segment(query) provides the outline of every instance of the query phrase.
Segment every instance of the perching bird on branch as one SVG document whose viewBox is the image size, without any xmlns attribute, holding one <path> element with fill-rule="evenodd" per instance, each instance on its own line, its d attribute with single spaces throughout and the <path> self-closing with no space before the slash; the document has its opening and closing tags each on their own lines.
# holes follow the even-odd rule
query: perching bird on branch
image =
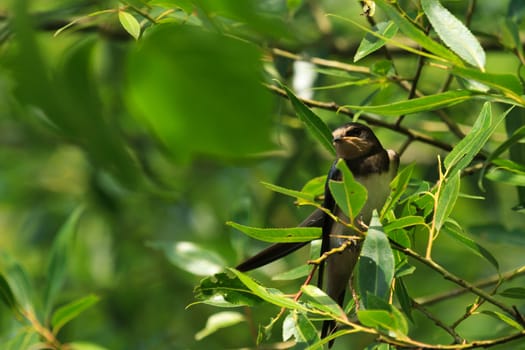
<svg viewBox="0 0 525 350">
<path fill-rule="evenodd" d="M 333 131 L 333 141 L 337 158 L 334 162 L 326 179 L 323 207 L 339 218 L 341 222 L 335 222 L 333 218 L 318 208 L 298 226 L 322 227 L 322 236 L 321 255 L 349 241 L 343 236 L 359 236 L 358 232 L 343 223 L 349 223 L 349 219 L 337 205 L 329 187 L 329 180 L 342 181 L 341 171 L 336 167 L 339 159 L 343 159 L 356 180 L 366 188 L 368 192 L 367 201 L 361 210 L 355 217 L 354 227 L 369 224 L 374 210 L 381 210 L 390 192 L 389 184 L 396 175 L 399 163 L 399 157 L 395 151 L 384 149 L 380 142 L 370 128 L 362 124 L 356 123 L 348 123 Z M 323 281 L 324 273 L 322 263 L 319 270 L 319 287 L 324 288 L 329 296 L 343 307 L 345 292 L 350 280 L 361 250 L 362 240 L 353 240 L 343 252 L 332 254 L 326 259 L 326 269 L 327 281 L 325 287 Z M 307 241 L 297 243 L 278 243 L 271 246 L 237 266 L 238 271 L 248 271 L 267 264 L 285 256 L 309 243 Z M 332 321 L 324 321 L 321 337 L 325 337 L 334 331 L 336 324 Z"/>
</svg>

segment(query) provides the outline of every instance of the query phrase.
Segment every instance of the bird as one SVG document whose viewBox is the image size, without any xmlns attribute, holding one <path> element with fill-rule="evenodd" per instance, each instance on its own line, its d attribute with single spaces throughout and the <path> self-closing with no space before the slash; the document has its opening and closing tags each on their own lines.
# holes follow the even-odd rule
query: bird
<svg viewBox="0 0 525 350">
<path fill-rule="evenodd" d="M 332 134 L 336 157 L 328 173 L 325 185 L 323 207 L 339 218 L 337 222 L 329 215 L 319 208 L 315 210 L 297 226 L 304 227 L 322 227 L 321 255 L 348 242 L 347 236 L 354 236 L 358 235 L 355 230 L 342 223 L 348 223 L 349 219 L 337 205 L 329 187 L 329 181 L 342 181 L 341 171 L 337 168 L 337 164 L 340 159 L 344 160 L 348 168 L 352 172 L 354 179 L 366 188 L 368 194 L 367 199 L 363 207 L 356 217 L 355 225 L 367 226 L 370 222 L 374 210 L 381 210 L 390 193 L 390 183 L 397 173 L 399 165 L 399 155 L 393 150 L 384 148 L 372 130 L 362 123 L 352 122 L 343 125 L 335 129 Z M 347 248 L 341 252 L 330 254 L 326 260 L 326 268 L 327 282 L 323 281 L 324 271 L 323 264 L 319 266 L 318 285 L 324 291 L 343 308 L 345 293 L 351 281 L 352 274 L 361 250 L 362 240 L 351 240 Z M 287 255 L 308 244 L 309 242 L 276 243 L 238 265 L 237 270 L 244 272 L 263 266 Z M 324 321 L 320 337 L 324 338 L 335 330 L 336 326 L 333 321 Z"/>
</svg>

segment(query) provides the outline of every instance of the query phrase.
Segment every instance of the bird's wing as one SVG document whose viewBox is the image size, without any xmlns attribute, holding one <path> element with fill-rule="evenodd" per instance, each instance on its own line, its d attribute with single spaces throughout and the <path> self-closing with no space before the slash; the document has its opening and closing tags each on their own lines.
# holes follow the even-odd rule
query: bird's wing
<svg viewBox="0 0 525 350">
<path fill-rule="evenodd" d="M 282 243 L 277 243 L 270 246 L 254 256 L 249 258 L 238 265 L 236 269 L 242 272 L 249 271 L 268 264 L 285 256 L 295 251 L 309 243 L 308 241 L 306 242 Z M 317 209 L 298 225 L 300 227 L 322 227 L 326 215 L 321 209 Z"/>
</svg>

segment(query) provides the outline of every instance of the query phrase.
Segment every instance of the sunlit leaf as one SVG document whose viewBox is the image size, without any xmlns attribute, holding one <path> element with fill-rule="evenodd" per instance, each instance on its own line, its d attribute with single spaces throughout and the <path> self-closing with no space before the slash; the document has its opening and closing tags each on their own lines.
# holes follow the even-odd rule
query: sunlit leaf
<svg viewBox="0 0 525 350">
<path fill-rule="evenodd" d="M 206 337 L 216 332 L 221 329 L 229 327 L 237 324 L 241 322 L 245 321 L 245 316 L 239 312 L 227 311 L 222 311 L 224 312 L 219 312 L 210 316 L 207 321 L 204 329 L 198 331 L 195 335 L 195 340 L 201 340 Z"/>
<path fill-rule="evenodd" d="M 151 247 L 162 250 L 170 262 L 176 266 L 195 275 L 202 276 L 212 275 L 221 271 L 222 271 L 226 263 L 215 251 L 204 248 L 195 243 L 183 241 L 169 242 L 162 242 L 152 242 L 148 243 Z"/>
<path fill-rule="evenodd" d="M 484 310 L 480 313 L 485 314 L 493 318 L 504 322 L 508 325 L 518 330 L 523 330 L 523 326 L 508 316 L 502 313 L 497 311 L 488 310 Z"/>
<path fill-rule="evenodd" d="M 317 329 L 313 324 L 309 318 L 303 313 L 293 309 L 286 317 L 283 322 L 283 330 L 282 334 L 283 342 L 294 338 L 296 342 L 300 343 L 304 343 L 311 344 L 319 341 L 319 335 Z M 295 348 L 301 348 L 298 343 Z"/>
<path fill-rule="evenodd" d="M 304 311 L 304 312 L 308 311 L 308 308 L 284 294 L 281 291 L 264 287 L 256 282 L 251 278 L 247 275 L 234 269 L 230 269 L 240 280 L 243 284 L 257 296 L 267 302 L 277 306 L 286 308 L 294 310 Z"/>
<path fill-rule="evenodd" d="M 361 42 L 354 57 L 354 62 L 358 62 L 357 61 L 376 51 L 385 45 L 386 41 L 379 38 L 378 37 L 368 33 Z M 386 22 L 381 22 L 376 25 L 373 29 L 373 31 L 389 39 L 390 39 L 397 33 L 398 27 L 391 21 Z"/>
<path fill-rule="evenodd" d="M 109 349 L 93 343 L 85 342 L 70 342 L 72 343 L 68 343 L 68 347 L 69 347 L 73 350 L 109 350 Z"/>
<path fill-rule="evenodd" d="M 204 278 L 194 290 L 194 294 L 196 299 L 203 303 L 219 307 L 227 307 L 252 306 L 261 303 L 261 298 L 257 296 L 244 285 L 237 276 L 226 273 L 220 273 L 209 277 Z"/>
<path fill-rule="evenodd" d="M 136 18 L 131 14 L 125 11 L 119 11 L 118 14 L 119 20 L 124 29 L 132 36 L 136 39 L 139 39 L 141 31 L 141 27 L 140 24 Z"/>
<path fill-rule="evenodd" d="M 513 169 L 501 167 L 497 167 L 489 170 L 486 176 L 489 180 L 515 186 L 525 186 L 525 172 Z"/>
<path fill-rule="evenodd" d="M 445 47 L 433 40 L 424 32 L 410 21 L 407 17 L 402 14 L 386 0 L 377 0 L 376 3 L 399 28 L 400 31 L 408 37 L 416 42 L 422 47 L 445 60 L 449 61 L 457 65 L 463 65 L 460 59 L 452 52 Z"/>
<path fill-rule="evenodd" d="M 344 107 L 356 110 L 360 110 L 371 113 L 387 116 L 398 116 L 402 115 L 434 110 L 451 106 L 471 99 L 475 96 L 472 92 L 465 90 L 454 90 L 423 97 L 400 101 L 382 105 L 370 106 L 346 105 Z"/>
<path fill-rule="evenodd" d="M 476 38 L 464 24 L 460 21 L 445 8 L 441 4 L 438 0 L 421 0 L 421 4 L 425 14 L 442 41 L 465 61 L 478 68 L 483 69 L 485 65 L 486 57 L 483 49 Z"/>
<path fill-rule="evenodd" d="M 302 300 L 307 301 L 311 307 L 314 307 L 322 311 L 327 313 L 330 317 L 335 318 L 346 318 L 345 313 L 338 304 L 323 291 L 317 287 L 312 285 L 306 285 L 301 288 L 303 292 Z"/>
<path fill-rule="evenodd" d="M 444 161 L 445 168 L 447 169 L 447 176 L 453 176 L 455 173 L 460 171 L 470 164 L 470 163 L 483 147 L 497 127 L 511 109 L 509 109 L 499 115 L 493 120 L 490 103 L 486 102 L 484 105 L 477 119 L 469 133 L 459 142 L 447 156 Z"/>
<path fill-rule="evenodd" d="M 388 238 L 385 234 L 377 216 L 377 212 L 374 212 L 362 249 L 358 267 L 358 282 L 360 295 L 365 308 L 368 308 L 368 298 L 370 294 L 379 298 L 387 298 L 389 294 L 390 289 L 395 270 L 395 265 L 394 256 Z"/>
<path fill-rule="evenodd" d="M 51 319 L 51 323 L 53 332 L 56 336 L 62 327 L 72 320 L 79 316 L 83 312 L 95 304 L 99 301 L 99 297 L 94 295 L 90 295 L 85 297 L 67 304 L 61 307 L 54 312 Z"/>
<path fill-rule="evenodd" d="M 359 321 L 364 325 L 370 327 L 375 328 L 381 331 L 398 338 L 402 338 L 406 335 L 407 331 L 406 320 L 402 319 L 402 314 L 398 312 L 398 313 L 391 312 L 384 310 L 359 310 L 357 314 Z"/>
<path fill-rule="evenodd" d="M 352 223 L 365 204 L 368 196 L 366 188 L 361 184 L 355 180 L 352 173 L 348 168 L 344 160 L 340 159 L 337 163 L 336 167 L 341 171 L 343 178 L 343 182 L 331 180 L 329 182 L 329 187 L 334 199 L 339 207 L 349 218 Z"/>
<path fill-rule="evenodd" d="M 444 183 L 441 184 L 441 190 L 440 190 L 436 208 L 435 207 L 434 222 L 435 228 L 438 233 L 451 213 L 455 205 L 456 201 L 458 197 L 460 186 L 460 173 L 458 172 L 453 175 L 453 176 L 446 178 Z"/>
<path fill-rule="evenodd" d="M 407 189 L 409 182 L 411 178 L 414 167 L 413 164 L 406 167 L 400 171 L 392 181 L 390 185 L 390 193 L 388 198 L 383 208 L 382 208 L 380 217 L 383 218 L 398 202 Z"/>
<path fill-rule="evenodd" d="M 320 238 L 321 234 L 321 227 L 303 227 L 281 228 L 259 228 L 242 225 L 234 222 L 229 221 L 226 224 L 235 228 L 253 238 L 263 241 L 270 242 L 305 242 Z"/>
<path fill-rule="evenodd" d="M 270 183 L 262 182 L 263 185 L 269 189 L 276 192 L 292 197 L 308 202 L 311 202 L 315 200 L 314 196 L 308 193 L 301 191 L 292 190 L 276 185 Z"/>
<path fill-rule="evenodd" d="M 287 271 L 272 276 L 272 280 L 278 281 L 285 280 L 292 280 L 302 278 L 306 276 L 310 273 L 312 268 L 308 265 L 302 265 Z"/>
<path fill-rule="evenodd" d="M 296 113 L 299 118 L 304 124 L 313 137 L 317 139 L 322 146 L 331 153 L 335 155 L 335 150 L 332 144 L 332 136 L 331 132 L 324 122 L 309 108 L 301 101 L 296 96 L 289 88 L 282 84 L 282 86 L 285 90 Z"/>
<path fill-rule="evenodd" d="M 397 229 L 404 228 L 417 225 L 423 225 L 425 224 L 425 220 L 423 217 L 419 216 L 405 216 L 390 222 L 384 226 L 384 228 L 385 232 L 389 232 Z"/>
</svg>

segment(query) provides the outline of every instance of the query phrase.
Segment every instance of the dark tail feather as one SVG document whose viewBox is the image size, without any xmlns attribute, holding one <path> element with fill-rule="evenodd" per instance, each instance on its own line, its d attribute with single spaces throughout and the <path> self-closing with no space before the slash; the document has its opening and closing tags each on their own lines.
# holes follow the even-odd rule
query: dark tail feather
<svg viewBox="0 0 525 350">
<path fill-rule="evenodd" d="M 249 258 L 237 266 L 236 269 L 242 272 L 244 272 L 252 270 L 270 263 L 283 257 L 295 251 L 309 243 L 309 241 L 305 242 L 291 243 L 278 243 L 271 246 L 265 249 L 251 258 Z"/>
</svg>

